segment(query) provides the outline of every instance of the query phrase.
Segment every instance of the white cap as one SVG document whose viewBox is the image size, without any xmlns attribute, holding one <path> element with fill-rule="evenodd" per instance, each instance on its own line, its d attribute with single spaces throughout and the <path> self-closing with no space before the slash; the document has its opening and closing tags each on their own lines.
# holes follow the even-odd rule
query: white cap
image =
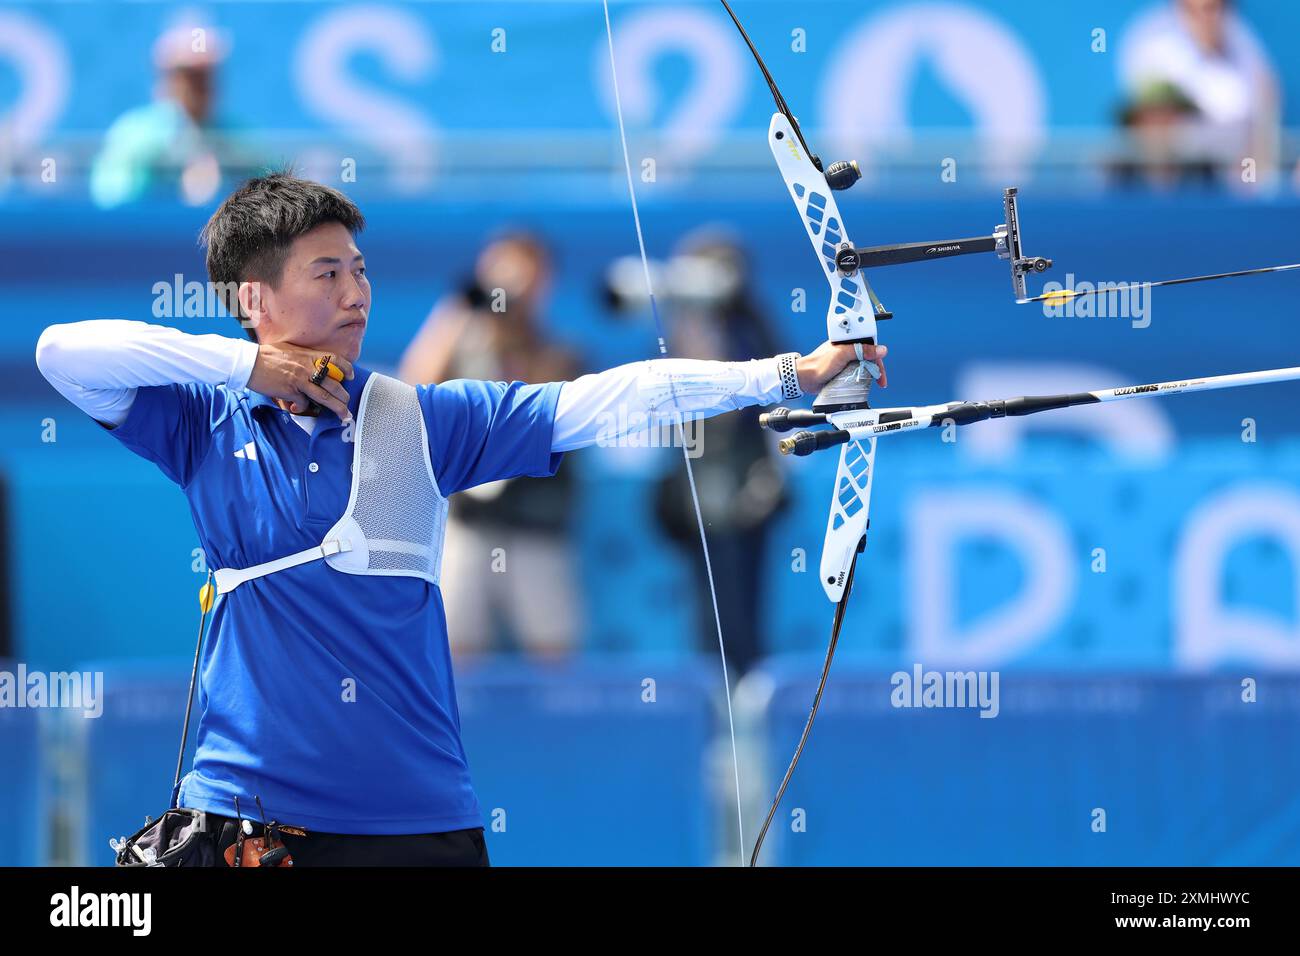
<svg viewBox="0 0 1300 956">
<path fill-rule="evenodd" d="M 167 30 L 156 39 L 152 51 L 154 63 L 158 69 L 165 70 L 188 67 L 214 67 L 227 57 L 231 45 L 225 34 L 214 27 L 209 19 L 186 11 L 177 16 Z"/>
</svg>

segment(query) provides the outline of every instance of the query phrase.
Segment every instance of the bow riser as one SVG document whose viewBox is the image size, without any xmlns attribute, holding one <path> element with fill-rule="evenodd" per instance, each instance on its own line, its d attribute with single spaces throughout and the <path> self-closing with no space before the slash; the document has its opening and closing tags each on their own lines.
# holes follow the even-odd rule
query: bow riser
<svg viewBox="0 0 1300 956">
<path fill-rule="evenodd" d="M 837 256 L 842 250 L 854 248 L 826 177 L 807 153 L 788 118 L 779 111 L 773 114 L 769 127 L 768 142 L 830 288 L 826 321 L 827 337 L 831 342 L 877 344 L 877 324 L 870 289 L 860 270 L 846 276 L 837 265 Z M 820 576 L 825 594 L 834 603 L 842 597 L 850 564 L 862 540 L 868 521 L 871 481 L 874 471 L 875 440 L 847 443 L 841 451 L 821 557 Z M 880 372 L 874 363 L 866 363 L 866 370 L 853 363 L 823 388 L 812 405 L 816 412 L 867 408 L 870 385 Z"/>
</svg>

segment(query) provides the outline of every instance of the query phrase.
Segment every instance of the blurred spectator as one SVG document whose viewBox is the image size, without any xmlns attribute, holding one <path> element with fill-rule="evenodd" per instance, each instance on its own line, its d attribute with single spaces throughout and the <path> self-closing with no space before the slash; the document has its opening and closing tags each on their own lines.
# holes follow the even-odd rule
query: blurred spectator
<svg viewBox="0 0 1300 956">
<path fill-rule="evenodd" d="M 1190 147 L 1194 162 L 1212 154 L 1226 181 L 1233 184 L 1269 179 L 1277 170 L 1280 131 L 1278 83 L 1267 52 L 1252 31 L 1233 9 L 1231 0 L 1171 0 L 1139 17 L 1124 36 L 1120 60 L 1121 79 L 1131 101 L 1137 104 L 1155 84 L 1167 84 L 1179 90 L 1195 109 L 1195 144 Z M 1243 175 L 1242 162 L 1254 159 L 1249 177 Z"/>
<path fill-rule="evenodd" d="M 455 495 L 451 502 L 441 576 L 450 645 L 460 659 L 490 648 L 501 630 L 522 650 L 536 657 L 562 657 L 572 651 L 583 625 L 572 552 L 568 537 L 572 487 L 570 466 L 566 461 L 552 479 L 518 478 L 488 483 Z M 571 380 L 579 371 L 575 354 L 546 340 L 542 327 L 542 314 L 550 283 L 550 256 L 540 240 L 528 233 L 512 233 L 489 243 L 480 253 L 472 279 L 460 290 L 437 303 L 401 360 L 398 376 L 409 383 L 433 383 L 457 378 L 534 383 Z"/>
<path fill-rule="evenodd" d="M 1195 121 L 1200 115 L 1194 103 L 1176 86 L 1163 82 L 1148 84 L 1122 111 L 1120 121 L 1128 132 L 1133 152 L 1114 164 L 1111 170 L 1115 183 L 1125 186 L 1143 186 L 1160 190 L 1180 188 L 1190 185 L 1213 185 L 1216 179 L 1215 163 L 1195 146 Z"/>
<path fill-rule="evenodd" d="M 761 580 L 770 520 L 787 504 L 784 480 L 772 443 L 758 424 L 758 406 L 694 423 L 692 433 L 701 453 L 692 463 L 701 514 L 706 526 L 710 560 L 727 657 L 735 675 L 745 672 L 762 656 Z M 667 298 L 671 328 L 667 335 L 677 357 L 739 361 L 780 352 L 775 336 L 749 294 L 751 279 L 744 252 L 729 238 L 703 232 L 683 241 L 671 266 L 674 273 L 697 275 L 699 290 L 711 290 L 711 295 Z M 686 470 L 678 465 L 661 480 L 656 497 L 656 515 L 665 532 L 692 562 L 696 581 L 705 579 L 706 569 Z M 709 593 L 697 591 L 696 633 L 701 651 L 717 653 L 717 625 Z"/>
<path fill-rule="evenodd" d="M 213 118 L 219 65 L 225 60 L 230 49 L 224 36 L 201 20 L 184 15 L 155 41 L 152 54 L 158 77 L 153 103 L 128 110 L 112 123 L 91 168 L 90 189 L 92 200 L 101 208 L 111 208 L 137 200 L 156 188 L 175 192 L 188 205 L 202 205 L 212 200 L 220 187 L 223 168 L 247 169 L 258 165 L 252 157 L 237 152 L 228 136 L 223 136 Z"/>
</svg>

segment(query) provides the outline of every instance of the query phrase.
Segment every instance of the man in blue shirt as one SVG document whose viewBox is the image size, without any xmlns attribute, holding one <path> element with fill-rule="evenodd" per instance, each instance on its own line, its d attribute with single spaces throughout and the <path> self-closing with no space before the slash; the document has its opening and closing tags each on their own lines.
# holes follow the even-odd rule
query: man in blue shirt
<svg viewBox="0 0 1300 956">
<path fill-rule="evenodd" d="M 42 336 L 36 359 L 47 379 L 133 451 L 154 462 L 186 495 L 209 567 L 247 569 L 317 547 L 351 505 L 355 422 L 371 371 L 356 365 L 369 316 L 372 292 L 355 236 L 365 225 L 359 209 L 337 190 L 279 173 L 250 180 L 228 197 L 203 230 L 209 275 L 247 331 L 248 341 L 117 320 L 51 326 Z M 342 574 L 324 560 L 309 560 L 244 582 L 217 601 L 202 656 L 196 757 L 179 790 L 179 805 L 204 810 L 225 826 L 221 851 L 233 840 L 233 817 L 256 816 L 255 798 L 270 818 L 300 830 L 283 838 L 296 864 L 487 864 L 482 821 L 463 749 L 441 591 L 433 581 L 384 572 Z M 553 475 L 565 450 L 596 443 L 597 412 L 632 401 L 656 402 L 661 379 L 727 379 L 717 396 L 692 399 L 700 416 L 790 396 L 792 377 L 810 392 L 835 375 L 854 356 L 850 348 L 826 344 L 811 356 L 782 356 L 789 372 L 783 385 L 778 359 L 741 363 L 637 364 L 564 383 L 530 384 L 459 380 L 415 387 L 435 498 L 501 478 Z M 314 374 L 323 356 L 343 372 L 343 382 Z"/>
</svg>

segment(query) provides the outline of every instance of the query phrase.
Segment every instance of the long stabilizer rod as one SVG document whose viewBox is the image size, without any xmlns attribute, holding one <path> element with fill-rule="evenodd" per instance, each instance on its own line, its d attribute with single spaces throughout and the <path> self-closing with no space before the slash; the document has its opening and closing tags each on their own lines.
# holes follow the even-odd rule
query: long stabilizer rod
<svg viewBox="0 0 1300 956">
<path fill-rule="evenodd" d="M 1112 285 L 1102 285 L 1092 289 L 1078 290 L 1063 289 L 1028 297 L 1016 298 L 1016 304 L 1026 304 L 1038 302 L 1061 303 L 1072 299 L 1103 294 L 1123 293 L 1136 289 L 1144 289 L 1239 277 L 1272 273 L 1300 269 L 1300 263 L 1257 268 L 1239 271 L 1138 283 L 1123 283 Z"/>
<path fill-rule="evenodd" d="M 1300 379 L 1300 366 L 1090 391 L 1043 396 L 1023 396 L 1009 399 L 973 402 L 958 402 L 906 408 L 867 409 L 826 414 L 781 408 L 760 416 L 760 426 L 779 432 L 810 425 L 829 424 L 833 428 L 817 431 L 802 431 L 781 441 L 778 446 L 781 453 L 801 456 L 853 440 L 951 424 L 965 425 L 994 418 L 1022 416 L 1072 406 L 1266 384 Z"/>
</svg>

